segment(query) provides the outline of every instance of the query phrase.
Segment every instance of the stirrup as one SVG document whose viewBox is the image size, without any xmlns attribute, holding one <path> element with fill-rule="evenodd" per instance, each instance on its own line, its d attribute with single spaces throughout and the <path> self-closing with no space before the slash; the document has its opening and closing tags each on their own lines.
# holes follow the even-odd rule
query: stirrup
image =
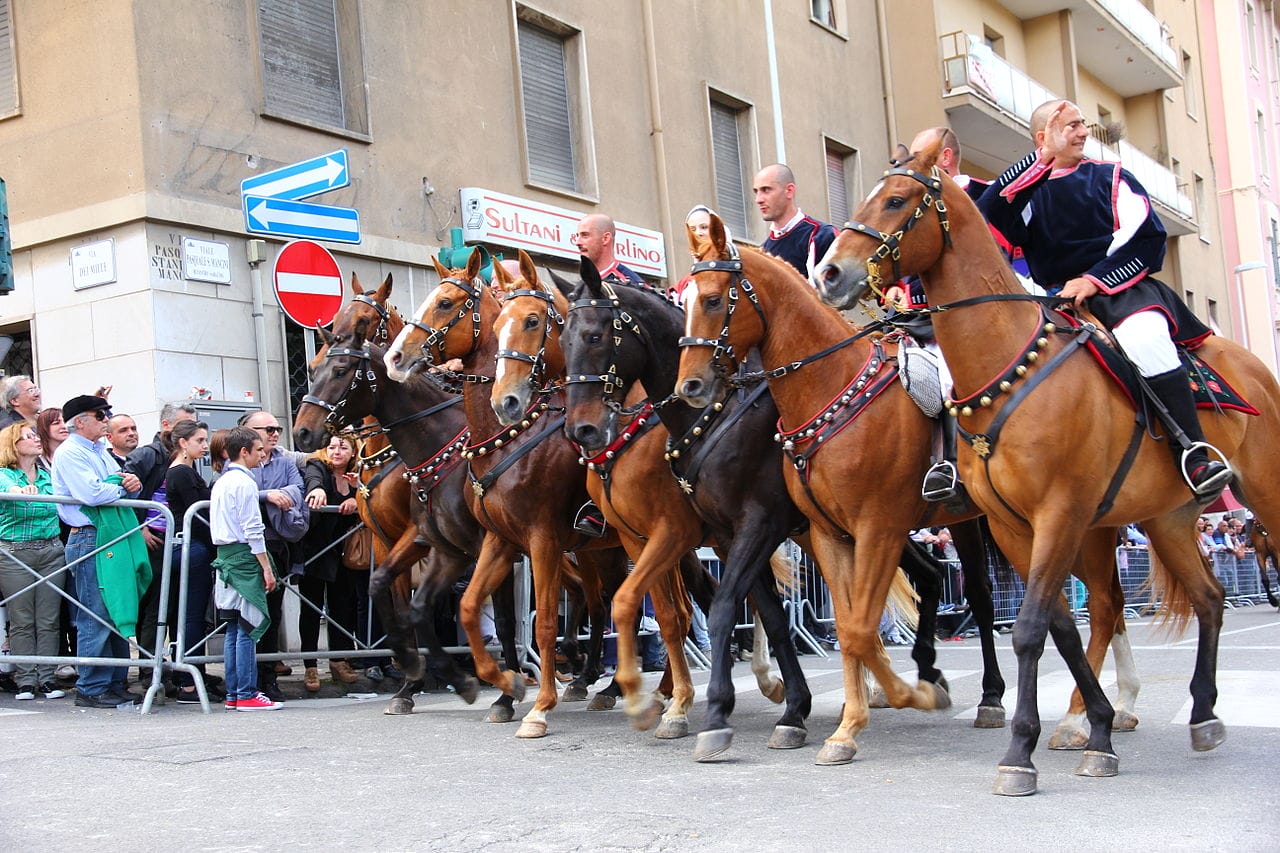
<svg viewBox="0 0 1280 853">
<path fill-rule="evenodd" d="M 921 493 L 923 499 L 929 502 L 942 502 L 956 499 L 960 494 L 960 486 L 957 468 L 952 461 L 944 459 L 933 464 L 926 473 L 923 483 Z"/>
<path fill-rule="evenodd" d="M 1193 443 L 1183 450 L 1180 459 L 1180 474 L 1200 503 L 1206 504 L 1215 500 L 1234 478 L 1234 473 L 1224 455 L 1215 446 L 1202 441 Z M 1192 453 L 1197 450 L 1204 450 L 1207 459 L 1206 466 L 1220 465 L 1220 470 L 1211 474 L 1199 483 L 1193 481 L 1188 464 Z"/>
<path fill-rule="evenodd" d="M 578 511 L 573 524 L 576 531 L 593 538 L 600 538 L 605 535 L 607 527 L 600 509 L 592 502 L 588 501 Z"/>
</svg>

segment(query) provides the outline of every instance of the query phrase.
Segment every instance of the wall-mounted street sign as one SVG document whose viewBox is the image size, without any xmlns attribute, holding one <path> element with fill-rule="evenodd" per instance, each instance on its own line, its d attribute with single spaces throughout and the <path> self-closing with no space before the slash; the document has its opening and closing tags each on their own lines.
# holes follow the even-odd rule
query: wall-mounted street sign
<svg viewBox="0 0 1280 853">
<path fill-rule="evenodd" d="M 311 241 L 298 240 L 286 244 L 276 258 L 273 273 L 273 282 L 280 307 L 291 320 L 304 327 L 315 328 L 328 325 L 341 307 L 343 299 L 342 277 L 337 262 L 327 249 Z"/>
<path fill-rule="evenodd" d="M 347 149 L 340 150 L 243 180 L 241 186 L 246 228 L 249 233 L 360 244 L 359 215 L 356 209 L 306 202 L 300 200 L 351 184 Z"/>
</svg>

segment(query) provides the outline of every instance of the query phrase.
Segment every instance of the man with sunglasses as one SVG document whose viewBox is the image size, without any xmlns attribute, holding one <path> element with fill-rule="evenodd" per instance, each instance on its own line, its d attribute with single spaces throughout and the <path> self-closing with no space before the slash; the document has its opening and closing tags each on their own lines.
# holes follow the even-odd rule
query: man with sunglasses
<svg viewBox="0 0 1280 853">
<path fill-rule="evenodd" d="M 68 565 L 96 549 L 97 530 L 83 507 L 104 505 L 125 497 L 136 497 L 142 486 L 137 476 L 130 473 L 121 474 L 104 442 L 111 413 L 107 400 L 99 396 L 81 395 L 68 400 L 61 411 L 70 435 L 54 453 L 52 473 L 53 495 L 76 498 L 79 504 L 58 504 L 59 518 L 71 527 L 65 553 Z M 106 627 L 113 624 L 103 598 L 95 558 L 89 557 L 73 567 L 76 596 L 81 605 L 101 620 L 77 608 L 77 656 L 130 658 L 129 642 Z M 126 692 L 127 667 L 113 667 L 81 665 L 78 669 L 76 706 L 93 708 L 110 708 L 137 703 L 138 699 Z M 112 474 L 121 476 L 120 486 L 106 481 Z"/>
<path fill-rule="evenodd" d="M 296 539 L 286 539 L 278 528 L 282 519 L 290 517 L 295 509 L 306 512 L 303 496 L 303 482 L 296 455 L 278 447 L 283 429 L 274 415 L 264 410 L 243 415 L 238 424 L 253 429 L 263 438 L 265 459 L 252 473 L 258 484 L 259 503 L 266 526 L 265 533 L 266 548 L 281 577 L 287 577 L 293 564 L 300 561 L 300 549 L 293 548 L 293 543 L 300 539 L 305 530 L 296 531 Z M 258 690 L 274 701 L 284 701 L 277 682 L 278 674 L 289 674 L 289 668 L 274 661 L 258 661 Z M 266 597 L 272 626 L 282 626 L 283 583 Z M 261 637 L 257 645 L 259 655 L 279 652 L 278 627 L 274 627 Z"/>
</svg>

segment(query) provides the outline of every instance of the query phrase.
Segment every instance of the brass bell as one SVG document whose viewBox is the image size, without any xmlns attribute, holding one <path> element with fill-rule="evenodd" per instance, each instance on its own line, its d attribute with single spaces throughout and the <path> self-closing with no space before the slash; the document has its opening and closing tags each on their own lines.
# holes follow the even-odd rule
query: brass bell
<svg viewBox="0 0 1280 853">
<path fill-rule="evenodd" d="M 992 397 L 984 395 L 980 398 L 979 403 L 981 407 L 989 407 L 992 403 Z"/>
<path fill-rule="evenodd" d="M 962 408 L 961 413 L 963 416 L 967 417 L 971 415 L 973 411 L 971 407 L 966 406 Z"/>
</svg>

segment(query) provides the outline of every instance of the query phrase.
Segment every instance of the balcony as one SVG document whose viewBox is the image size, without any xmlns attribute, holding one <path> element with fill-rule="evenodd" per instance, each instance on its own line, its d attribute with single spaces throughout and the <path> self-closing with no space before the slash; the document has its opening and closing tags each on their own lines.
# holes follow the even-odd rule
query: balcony
<svg viewBox="0 0 1280 853">
<path fill-rule="evenodd" d="M 1030 115 L 1040 103 L 1061 98 L 986 47 L 981 37 L 964 33 L 951 33 L 941 37 L 943 76 L 943 106 L 962 146 L 965 160 L 990 172 L 998 173 L 1030 151 Z M 1179 190 L 1175 174 L 1122 139 L 1110 146 L 1092 135 L 1085 147 L 1086 156 L 1095 159 L 1121 162 L 1147 190 L 1170 236 L 1198 233 L 1191 200 Z"/>
<path fill-rule="evenodd" d="M 1062 10 L 1070 10 L 1077 62 L 1123 98 L 1182 85 L 1182 77 L 1178 56 L 1167 38 L 1165 28 L 1144 5 L 1136 0 L 1001 0 L 1002 6 L 1025 21 Z"/>
</svg>

